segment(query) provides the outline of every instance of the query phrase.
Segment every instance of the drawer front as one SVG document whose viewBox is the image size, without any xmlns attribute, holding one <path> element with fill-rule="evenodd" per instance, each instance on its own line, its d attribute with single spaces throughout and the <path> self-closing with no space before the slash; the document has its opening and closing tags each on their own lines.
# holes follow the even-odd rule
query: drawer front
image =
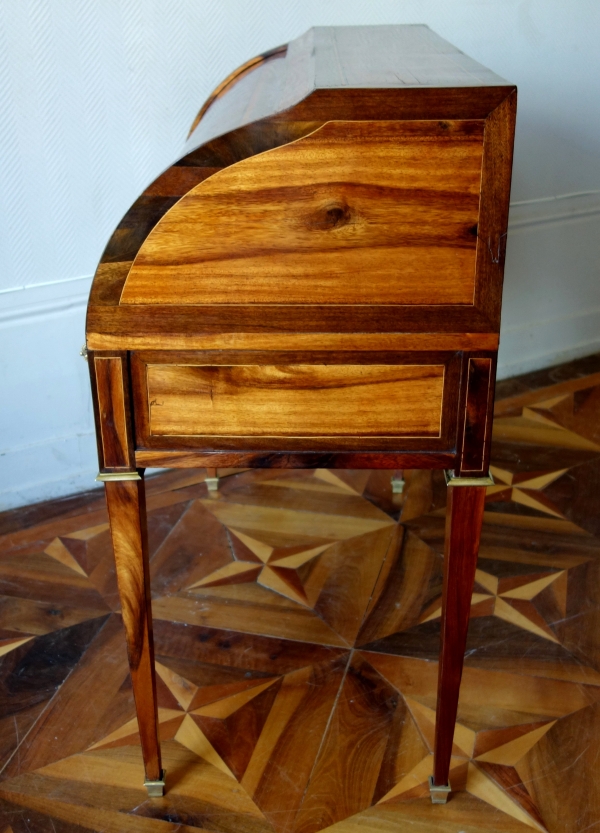
<svg viewBox="0 0 600 833">
<path fill-rule="evenodd" d="M 360 356 L 312 361 L 301 357 L 236 355 L 227 360 L 227 354 L 186 356 L 186 361 L 170 359 L 168 354 L 138 355 L 133 363 L 137 404 L 138 444 L 148 447 L 183 447 L 203 445 L 217 448 L 272 447 L 322 448 L 328 446 L 342 448 L 360 445 L 384 448 L 407 444 L 422 448 L 447 446 L 452 429 L 452 403 L 457 393 L 458 377 L 451 355 L 435 355 L 414 360 L 392 356 L 378 357 Z"/>
<path fill-rule="evenodd" d="M 388 436 L 439 437 L 441 429 L 441 411 L 444 377 L 444 365 L 405 366 L 383 365 L 298 365 L 197 366 L 149 365 L 147 374 L 151 433 L 157 435 L 312 437 L 321 436 Z"/>
</svg>

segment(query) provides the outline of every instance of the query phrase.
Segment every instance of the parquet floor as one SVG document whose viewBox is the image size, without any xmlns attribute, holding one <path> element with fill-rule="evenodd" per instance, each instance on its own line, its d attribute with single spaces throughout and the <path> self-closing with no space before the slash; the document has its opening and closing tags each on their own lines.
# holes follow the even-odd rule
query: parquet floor
<svg viewBox="0 0 600 833">
<path fill-rule="evenodd" d="M 451 775 L 454 794 L 447 806 L 431 806 L 426 787 L 432 760 L 445 494 L 442 473 L 408 472 L 405 494 L 392 496 L 389 473 L 249 471 L 226 477 L 216 495 L 206 492 L 203 471 L 171 472 L 149 480 L 149 512 L 161 730 L 168 790 L 164 799 L 148 799 L 142 784 L 142 767 L 104 504 L 97 495 L 5 517 L 0 547 L 0 832 L 6 833 L 75 833 L 79 831 L 290 833 L 510 832 L 582 833 L 600 827 L 600 780 L 597 776 L 600 714 L 600 372 L 540 387 L 505 385 L 494 428 L 493 471 L 497 483 L 489 491 Z"/>
</svg>

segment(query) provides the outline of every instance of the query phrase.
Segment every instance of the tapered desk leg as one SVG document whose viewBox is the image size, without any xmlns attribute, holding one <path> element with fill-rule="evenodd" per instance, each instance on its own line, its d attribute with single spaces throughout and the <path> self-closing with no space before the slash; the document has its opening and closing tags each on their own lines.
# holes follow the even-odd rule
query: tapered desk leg
<svg viewBox="0 0 600 833">
<path fill-rule="evenodd" d="M 475 575 L 485 500 L 487 480 L 481 479 L 483 485 L 451 486 L 448 490 L 443 587 L 440 652 L 434 758 L 434 772 L 430 782 L 432 803 L 446 803 L 449 792 L 448 778 L 469 619 L 472 592 Z"/>
<path fill-rule="evenodd" d="M 164 791 L 164 775 L 161 764 L 161 754 L 158 733 L 158 722 L 148 555 L 144 480 L 139 479 L 105 482 L 106 495 L 123 620 L 125 627 L 129 661 L 146 777 L 145 785 L 150 796 L 162 795 Z"/>
<path fill-rule="evenodd" d="M 404 473 L 402 470 L 396 470 L 392 472 L 391 485 L 393 494 L 402 494 L 405 486 Z"/>
<path fill-rule="evenodd" d="M 218 472 L 217 468 L 206 467 L 207 474 L 205 479 L 205 483 L 209 491 L 218 491 L 219 479 Z"/>
</svg>

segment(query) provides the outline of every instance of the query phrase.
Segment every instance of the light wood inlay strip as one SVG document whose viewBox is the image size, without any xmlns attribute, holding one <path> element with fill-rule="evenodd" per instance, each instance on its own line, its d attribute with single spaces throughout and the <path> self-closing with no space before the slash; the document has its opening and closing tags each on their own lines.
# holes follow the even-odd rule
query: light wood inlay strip
<svg viewBox="0 0 600 833">
<path fill-rule="evenodd" d="M 445 365 L 342 365 L 308 364 L 256 365 L 183 365 L 149 364 L 147 368 L 148 402 L 150 417 L 150 433 L 155 436 L 267 437 L 305 438 L 316 437 L 440 437 L 441 421 Z"/>
</svg>

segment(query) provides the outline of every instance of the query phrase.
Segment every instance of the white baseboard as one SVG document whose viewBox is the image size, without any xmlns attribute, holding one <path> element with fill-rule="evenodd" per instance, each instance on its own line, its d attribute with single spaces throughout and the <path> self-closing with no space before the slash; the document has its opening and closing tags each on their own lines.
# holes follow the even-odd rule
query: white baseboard
<svg viewBox="0 0 600 833">
<path fill-rule="evenodd" d="M 545 321 L 533 322 L 528 326 L 503 329 L 500 346 L 497 375 L 499 380 L 580 358 L 600 351 L 600 308 L 579 314 L 561 317 Z"/>
<path fill-rule="evenodd" d="M 94 480 L 98 470 L 96 459 L 96 446 L 94 433 L 91 431 L 86 434 L 69 436 L 60 438 L 48 438 L 37 443 L 4 451 L 0 458 L 3 474 L 0 489 L 0 511 L 60 497 L 102 486 Z"/>
<path fill-rule="evenodd" d="M 85 308 L 91 278 L 84 277 L 0 293 L 0 387 L 4 404 L 0 412 L 0 511 L 93 488 L 97 465 L 87 367 L 78 354 L 84 337 Z M 590 193 L 512 205 L 499 361 L 499 379 L 519 374 L 600 351 L 600 280 L 597 242 L 600 238 L 600 194 Z"/>
<path fill-rule="evenodd" d="M 501 328 L 498 377 L 505 378 L 571 360 L 600 350 L 600 262 L 597 242 L 600 237 L 600 192 L 592 192 L 551 199 L 536 200 L 511 206 Z"/>
<path fill-rule="evenodd" d="M 97 464 L 87 365 L 79 354 L 84 338 L 85 312 L 91 277 L 73 279 L 0 293 L 0 385 L 4 405 L 0 412 L 0 511 L 44 500 L 60 497 L 93 487 Z"/>
</svg>

